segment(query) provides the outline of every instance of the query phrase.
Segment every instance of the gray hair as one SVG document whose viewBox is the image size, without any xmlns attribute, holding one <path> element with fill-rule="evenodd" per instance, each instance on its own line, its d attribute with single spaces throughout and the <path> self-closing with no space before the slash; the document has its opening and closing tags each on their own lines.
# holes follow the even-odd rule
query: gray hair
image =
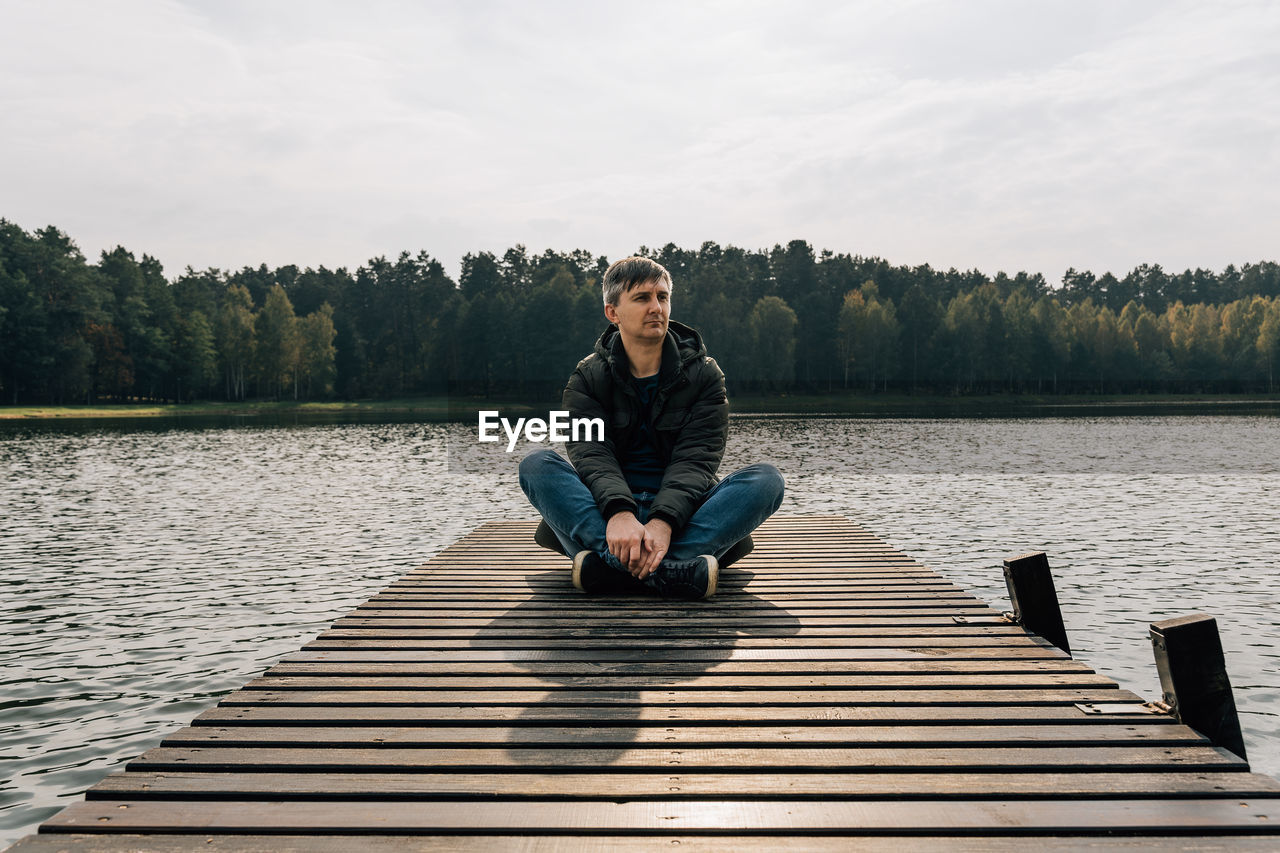
<svg viewBox="0 0 1280 853">
<path fill-rule="evenodd" d="M 672 288 L 672 281 L 669 273 L 660 263 L 638 255 L 615 261 L 607 270 L 603 278 L 602 291 L 604 304 L 617 306 L 622 294 L 640 285 L 655 281 L 662 281 Z"/>
</svg>

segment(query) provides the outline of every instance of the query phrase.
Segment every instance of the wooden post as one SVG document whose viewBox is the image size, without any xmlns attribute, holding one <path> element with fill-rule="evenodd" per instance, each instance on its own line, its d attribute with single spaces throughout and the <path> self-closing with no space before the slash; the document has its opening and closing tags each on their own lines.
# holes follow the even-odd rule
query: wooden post
<svg viewBox="0 0 1280 853">
<path fill-rule="evenodd" d="M 1178 720 L 1206 736 L 1213 744 L 1224 748 L 1247 760 L 1242 734 L 1229 680 L 1216 620 L 1205 614 L 1193 615 L 1152 623 L 1150 629 L 1153 650 L 1163 692 L 1163 700 Z"/>
<path fill-rule="evenodd" d="M 1004 574 L 1013 608 L 1012 619 L 1027 630 L 1040 636 L 1070 655 L 1070 647 L 1045 552 L 1033 552 L 1003 561 Z"/>
</svg>

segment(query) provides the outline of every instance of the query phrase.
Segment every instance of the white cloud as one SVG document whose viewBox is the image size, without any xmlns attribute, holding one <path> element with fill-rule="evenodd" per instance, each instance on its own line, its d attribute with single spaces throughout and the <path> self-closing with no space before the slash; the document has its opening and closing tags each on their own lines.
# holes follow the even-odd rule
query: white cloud
<svg viewBox="0 0 1280 853">
<path fill-rule="evenodd" d="M 1082 3 L 657 4 L 635 7 L 578 4 L 252 3 L 6 3 L 0 48 L 0 215 L 31 229 L 51 222 L 69 231 L 89 254 L 118 243 L 157 255 L 169 269 L 250 264 L 357 265 L 373 255 L 425 248 L 454 269 L 463 252 L 515 244 L 616 254 L 671 241 L 693 247 L 708 239 L 755 247 L 802 236 L 821 248 L 884 256 L 894 262 L 1041 270 L 1053 279 L 1067 266 L 1122 269 L 1147 260 L 1179 268 L 1274 258 L 1277 210 L 1268 188 L 1280 182 L 1274 145 L 1280 125 L 1280 9 L 1264 3 L 1201 5 Z"/>
</svg>

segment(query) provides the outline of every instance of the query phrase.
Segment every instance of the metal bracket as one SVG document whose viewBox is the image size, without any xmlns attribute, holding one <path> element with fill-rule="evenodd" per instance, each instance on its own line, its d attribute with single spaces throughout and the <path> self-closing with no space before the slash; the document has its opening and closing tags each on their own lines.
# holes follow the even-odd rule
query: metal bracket
<svg viewBox="0 0 1280 853">
<path fill-rule="evenodd" d="M 1129 715 L 1144 714 L 1148 715 L 1169 713 L 1168 707 L 1158 702 L 1149 702 L 1147 703 L 1076 703 L 1075 707 L 1084 713 L 1090 715 Z"/>
<path fill-rule="evenodd" d="M 1005 616 L 995 617 L 984 616 L 976 617 L 953 616 L 953 621 L 957 624 L 979 626 L 1001 626 L 1011 624 L 1011 620 L 1007 618 L 1007 613 Z"/>
</svg>

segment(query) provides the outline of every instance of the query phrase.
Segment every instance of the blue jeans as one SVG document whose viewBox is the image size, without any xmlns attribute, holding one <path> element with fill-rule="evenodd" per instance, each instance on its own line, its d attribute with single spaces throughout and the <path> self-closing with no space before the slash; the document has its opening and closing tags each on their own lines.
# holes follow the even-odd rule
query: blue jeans
<svg viewBox="0 0 1280 853">
<path fill-rule="evenodd" d="M 713 487 L 685 526 L 675 531 L 663 563 L 684 561 L 708 554 L 720 558 L 737 542 L 746 536 L 777 510 L 783 497 L 784 480 L 777 468 L 768 464 L 753 464 L 730 474 Z M 606 539 L 606 523 L 591 493 L 568 461 L 553 451 L 545 449 L 534 452 L 522 460 L 519 467 L 519 482 L 526 495 L 558 538 L 569 556 L 587 549 L 600 554 L 610 566 L 622 570 L 621 565 L 609 551 Z M 645 523 L 655 494 L 633 494 L 638 504 L 637 519 Z"/>
</svg>

